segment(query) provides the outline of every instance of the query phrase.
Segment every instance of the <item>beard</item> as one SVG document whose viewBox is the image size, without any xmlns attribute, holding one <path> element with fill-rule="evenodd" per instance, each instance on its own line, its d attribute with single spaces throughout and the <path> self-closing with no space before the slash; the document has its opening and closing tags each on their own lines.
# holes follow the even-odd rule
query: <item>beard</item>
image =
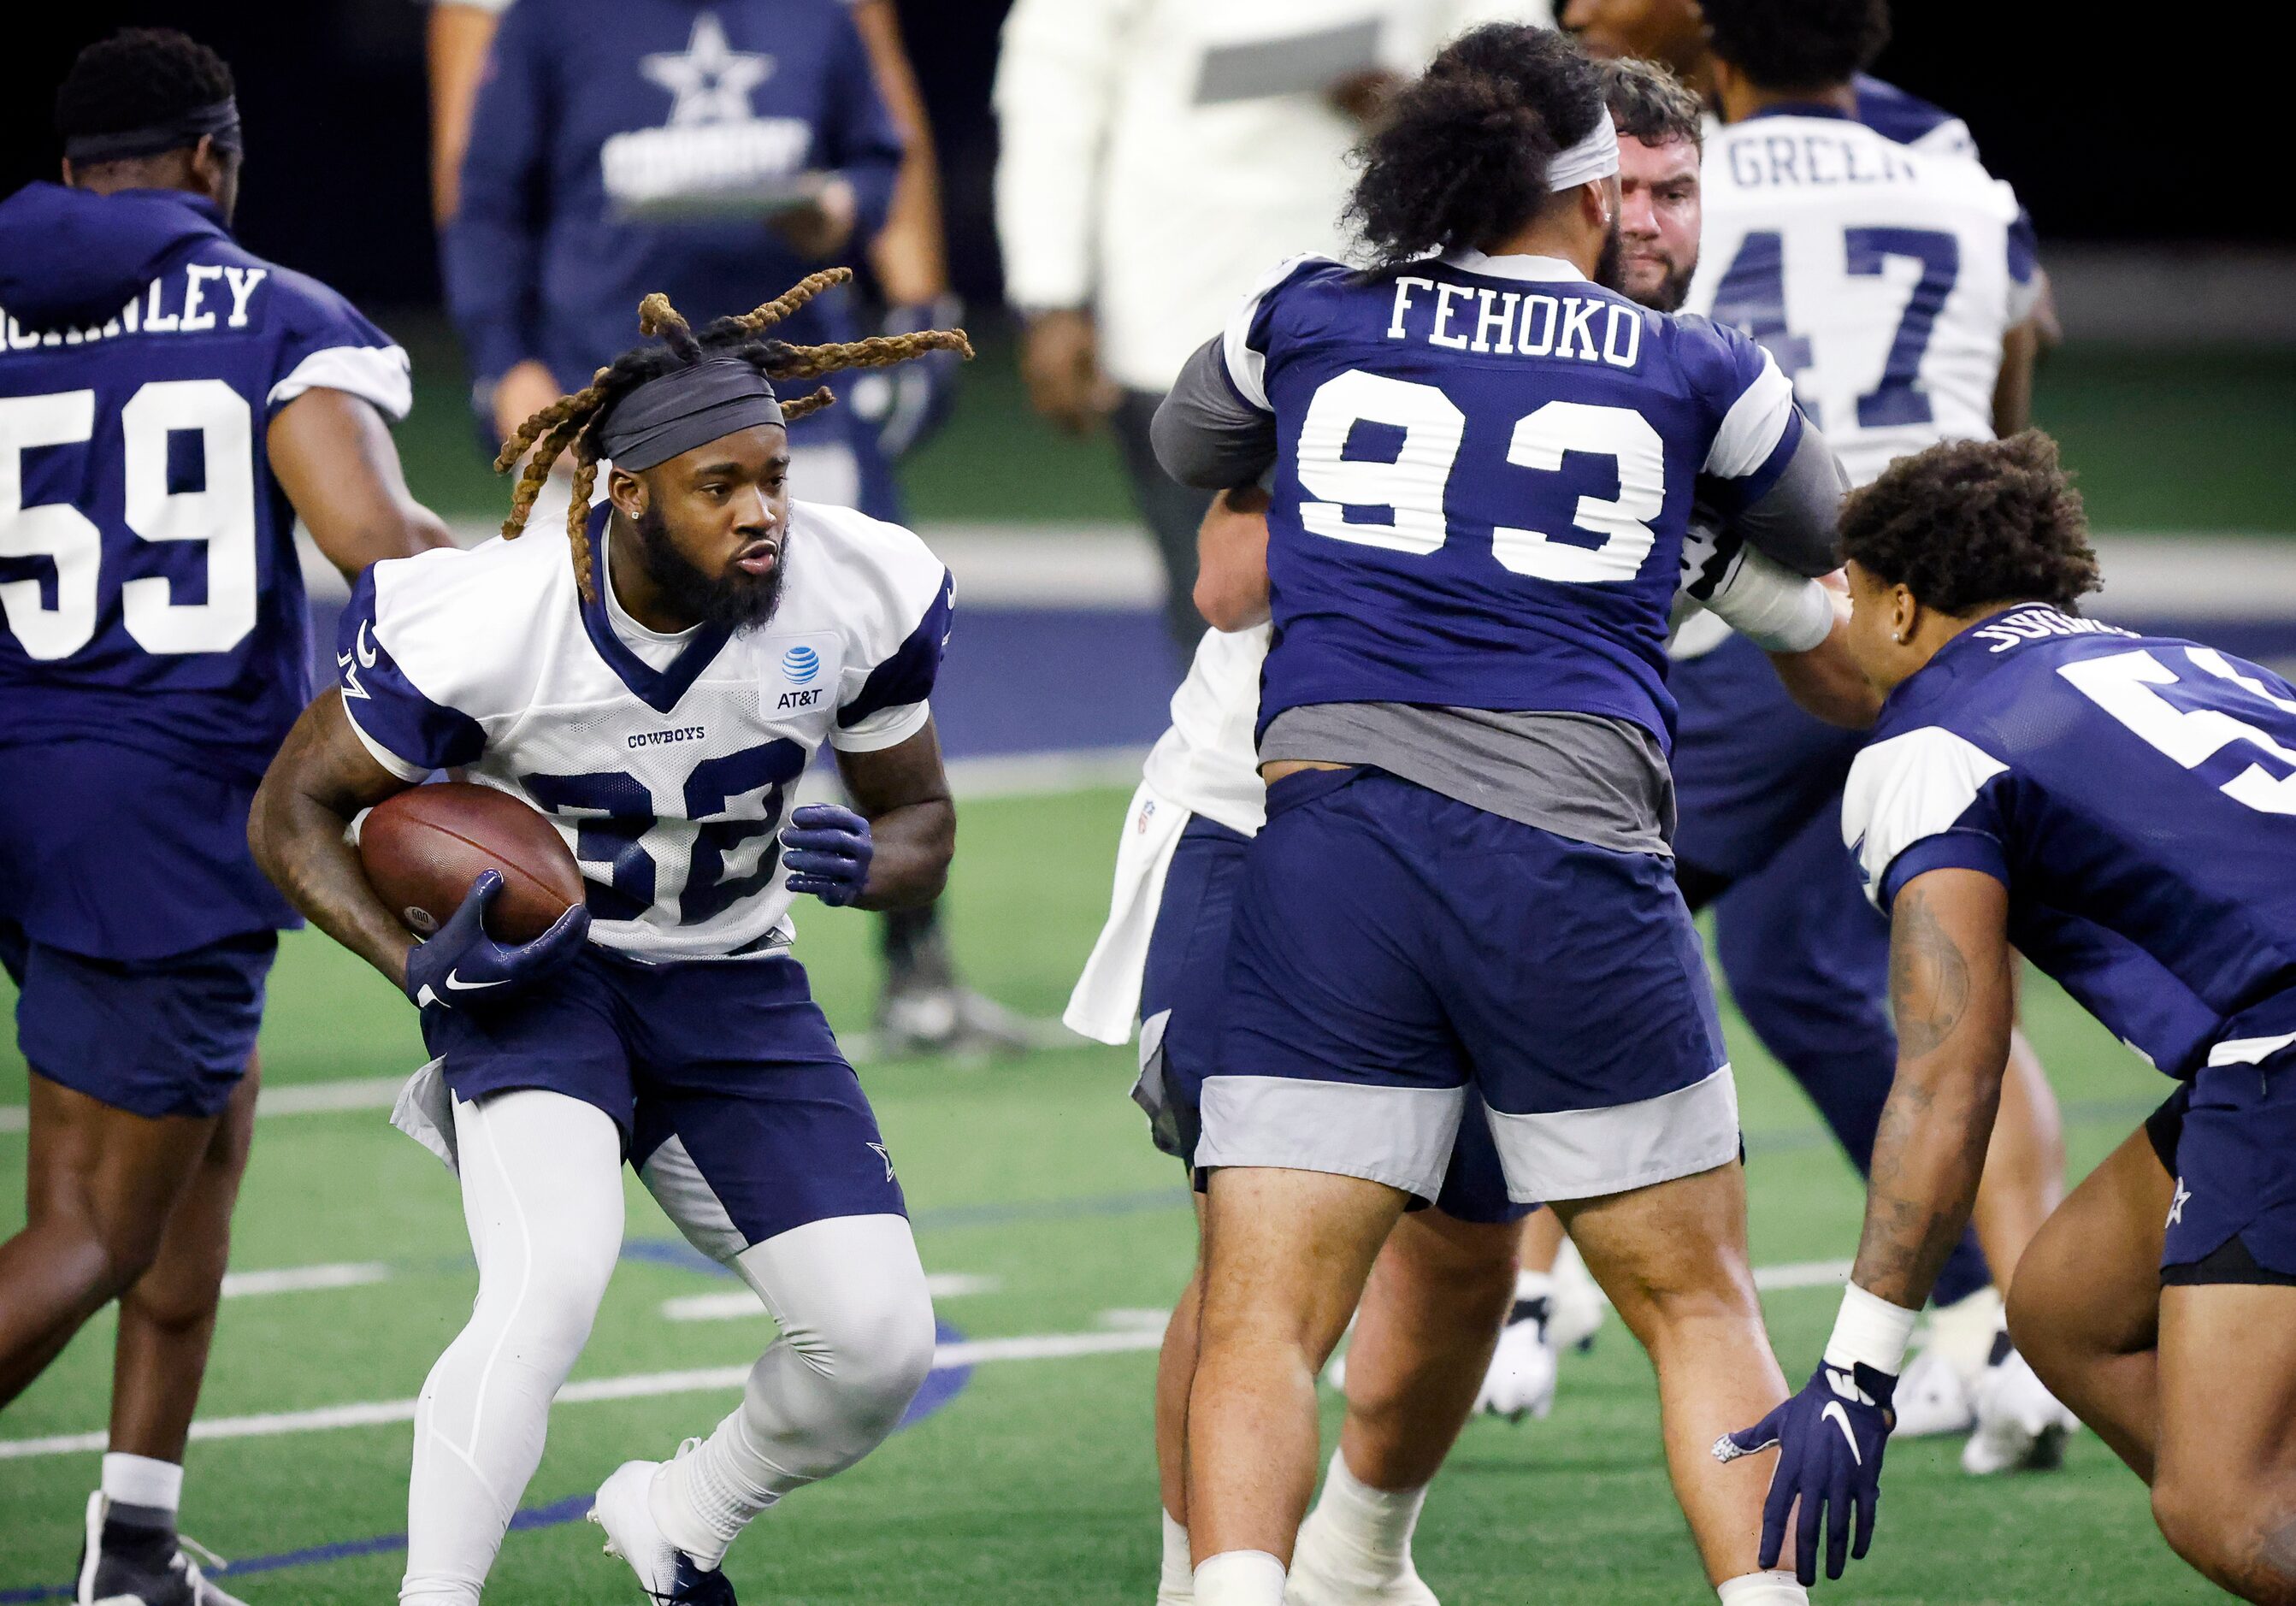
<svg viewBox="0 0 2296 1606">
<path fill-rule="evenodd" d="M 1685 266 L 1668 263 L 1657 283 L 1646 290 L 1639 291 L 1622 284 L 1620 288 L 1640 304 L 1652 310 L 1669 315 L 1677 312 L 1685 299 L 1694 272 L 1694 266 Z"/>
<path fill-rule="evenodd" d="M 1614 216 L 1594 269 L 1590 282 L 1605 290 L 1624 293 L 1623 258 L 1623 238 L 1619 222 Z"/>
<path fill-rule="evenodd" d="M 641 562 L 665 601 L 676 611 L 705 626 L 741 631 L 758 628 L 768 623 L 779 604 L 789 538 L 784 531 L 781 555 L 769 574 L 756 577 L 735 567 L 716 577 L 707 575 L 676 548 L 670 538 L 665 516 L 657 506 L 631 520 L 638 537 Z"/>
</svg>

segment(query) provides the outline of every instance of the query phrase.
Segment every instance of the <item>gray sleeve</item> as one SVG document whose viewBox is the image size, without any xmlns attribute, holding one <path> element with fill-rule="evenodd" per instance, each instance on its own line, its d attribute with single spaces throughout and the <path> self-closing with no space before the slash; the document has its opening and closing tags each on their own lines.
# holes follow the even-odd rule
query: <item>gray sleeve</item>
<svg viewBox="0 0 2296 1606">
<path fill-rule="evenodd" d="M 1840 504 L 1850 488 L 1847 474 L 1819 432 L 1807 422 L 1787 465 L 1766 492 L 1729 520 L 1729 529 L 1745 543 L 1788 569 L 1814 578 L 1841 567 L 1838 535 Z"/>
<path fill-rule="evenodd" d="M 1151 440 L 1159 463 L 1176 481 L 1201 489 L 1219 490 L 1257 482 L 1274 462 L 1277 447 L 1274 417 L 1242 399 L 1225 374 L 1221 337 L 1215 337 L 1192 354 L 1152 420 Z"/>
</svg>

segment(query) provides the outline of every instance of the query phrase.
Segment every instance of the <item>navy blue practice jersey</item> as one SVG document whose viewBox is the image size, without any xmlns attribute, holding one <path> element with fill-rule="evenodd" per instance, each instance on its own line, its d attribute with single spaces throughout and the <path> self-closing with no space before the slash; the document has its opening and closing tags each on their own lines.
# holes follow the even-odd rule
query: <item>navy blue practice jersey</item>
<svg viewBox="0 0 2296 1606">
<path fill-rule="evenodd" d="M 1286 708 L 1318 703 L 1387 701 L 1519 711 L 1577 712 L 1631 721 L 1669 742 L 1673 720 L 1663 646 L 1686 521 L 1694 498 L 1726 517 L 1761 496 L 1791 458 L 1803 429 L 1789 382 L 1759 348 L 1736 330 L 1649 311 L 1552 258 L 1467 252 L 1372 274 L 1314 257 L 1290 264 L 1236 315 L 1223 343 L 1224 369 L 1241 398 L 1274 415 L 1277 437 L 1268 554 L 1275 635 L 1262 683 L 1261 728 Z"/>
<path fill-rule="evenodd" d="M 2130 1046 L 2167 1074 L 2187 1077 L 2205 1064 L 2252 1063 L 2296 1039 L 2296 688 L 2268 670 L 2192 642 L 2141 636 L 2029 603 L 1963 633 L 1892 693 L 1848 782 L 1843 829 L 1873 896 L 1885 912 L 1906 882 L 1928 870 L 1957 866 L 1983 871 L 2008 887 L 2011 941 Z"/>
<path fill-rule="evenodd" d="M 344 389 L 400 418 L 412 401 L 406 354 L 329 288 L 242 250 L 205 200 L 173 191 L 93 193 L 35 183 L 0 204 L 0 742 L 102 739 L 150 752 L 204 774 L 257 779 L 311 693 L 306 603 L 293 538 L 294 513 L 267 461 L 266 427 L 281 409 L 310 389 Z"/>
<path fill-rule="evenodd" d="M 661 291 L 697 328 L 718 315 L 745 312 L 825 263 L 800 257 L 759 213 L 796 200 L 832 170 L 851 184 L 856 201 L 853 253 L 883 225 L 902 152 L 901 140 L 881 98 L 849 4 L 833 0 L 521 0 L 504 15 L 477 97 L 457 210 L 442 238 L 447 297 L 478 374 L 489 381 L 522 359 L 539 358 L 570 389 L 634 343 L 639 298 Z M 799 344 L 854 338 L 846 296 L 832 291 L 800 310 L 774 333 Z M 798 433 L 834 436 L 851 427 L 827 415 Z"/>
</svg>

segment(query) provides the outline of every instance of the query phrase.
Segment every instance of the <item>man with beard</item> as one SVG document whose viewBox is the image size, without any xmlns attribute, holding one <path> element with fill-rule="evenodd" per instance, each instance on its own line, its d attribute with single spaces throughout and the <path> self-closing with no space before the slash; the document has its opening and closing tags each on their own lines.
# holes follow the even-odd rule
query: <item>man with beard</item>
<svg viewBox="0 0 2296 1606">
<path fill-rule="evenodd" d="M 966 347 L 962 334 L 931 332 L 856 346 L 792 346 L 765 332 L 845 274 L 833 269 L 750 314 L 692 332 L 662 296 L 647 298 L 641 324 L 665 341 L 625 353 L 587 388 L 535 414 L 504 447 L 504 467 L 536 446 L 500 541 L 371 570 L 344 615 L 341 684 L 307 708 L 258 791 L 250 835 L 263 868 L 313 921 L 398 983 L 420 1007 L 432 1061 L 402 1099 L 402 1123 L 458 1168 L 482 1281 L 472 1321 L 433 1368 L 417 1408 L 404 1602 L 472 1606 L 541 1450 L 548 1405 L 581 1349 L 620 1245 L 624 1155 L 690 1239 L 759 1292 L 783 1329 L 716 1432 L 671 1462 L 629 1462 L 606 1480 L 592 1514 L 656 1602 L 731 1606 L 719 1562 L 743 1525 L 792 1488 L 850 1466 L 890 1432 L 931 1365 L 935 1323 L 891 1163 L 866 1101 L 789 952 L 795 896 L 875 909 L 918 905 L 939 892 L 953 848 L 954 817 L 928 702 L 953 606 L 947 572 L 911 533 L 851 511 L 790 501 L 788 422 L 827 402 L 826 391 L 783 405 L 770 383 Z M 358 812 L 449 766 L 529 803 L 556 823 L 588 879 L 586 905 L 519 947 L 489 939 L 481 919 L 501 881 L 488 872 L 438 934 L 417 945 L 368 885 L 345 829 Z M 578 465 L 564 552 L 519 534 L 553 458 L 570 449 Z M 828 741 L 855 807 L 783 807 L 810 755 Z M 603 501 L 590 504 L 602 458 L 611 462 Z"/>
<path fill-rule="evenodd" d="M 1230 987 L 1193 1164 L 1208 1172 L 1202 1307 L 1187 1430 L 1190 1536 L 1201 1606 L 1276 1606 L 1316 1461 L 1312 1379 L 1355 1307 L 1375 1255 L 1406 1208 L 1435 1197 L 1463 1117 L 1486 1119 L 1513 1199 L 1551 1201 L 1660 1372 L 1669 1463 L 1709 1577 L 1727 1606 L 1787 1606 L 1801 1588 L 1755 1565 L 1752 1488 L 1716 1477 L 1704 1433 L 1737 1399 L 1784 1397 L 1747 1266 L 1735 1096 L 1696 936 L 1672 880 L 1663 638 L 1694 499 L 1770 555 L 1810 576 L 1830 570 L 1841 472 L 1773 362 L 1735 331 L 1647 311 L 1619 293 L 1619 143 L 1595 66 L 1552 32 L 1494 24 L 1453 42 L 1367 143 L 1351 209 L 1375 266 L 1367 272 L 1314 258 L 1284 265 L 1193 358 L 1155 421 L 1159 458 L 1177 479 L 1210 489 L 1269 484 L 1267 543 L 1207 549 L 1196 598 L 1216 626 L 1274 620 L 1256 731 L 1267 822 L 1246 850 L 1226 963 Z"/>
</svg>

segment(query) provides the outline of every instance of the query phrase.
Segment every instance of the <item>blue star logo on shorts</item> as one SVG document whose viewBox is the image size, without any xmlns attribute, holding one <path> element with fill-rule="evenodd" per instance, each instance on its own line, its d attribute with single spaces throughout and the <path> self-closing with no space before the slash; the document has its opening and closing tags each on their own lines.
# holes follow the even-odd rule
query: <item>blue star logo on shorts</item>
<svg viewBox="0 0 2296 1606">
<path fill-rule="evenodd" d="M 879 1143 L 870 1143 L 865 1146 L 876 1153 L 884 1162 L 886 1181 L 894 1181 L 895 1172 L 887 1146 Z"/>
<path fill-rule="evenodd" d="M 783 673 L 793 684 L 802 685 L 810 682 L 819 674 L 820 661 L 817 653 L 810 647 L 800 645 L 788 649 L 783 655 L 781 662 Z"/>
<path fill-rule="evenodd" d="M 2181 1225 L 2183 1209 L 2192 1196 L 2178 1177 L 2176 1185 L 2165 1225 Z"/>
</svg>

